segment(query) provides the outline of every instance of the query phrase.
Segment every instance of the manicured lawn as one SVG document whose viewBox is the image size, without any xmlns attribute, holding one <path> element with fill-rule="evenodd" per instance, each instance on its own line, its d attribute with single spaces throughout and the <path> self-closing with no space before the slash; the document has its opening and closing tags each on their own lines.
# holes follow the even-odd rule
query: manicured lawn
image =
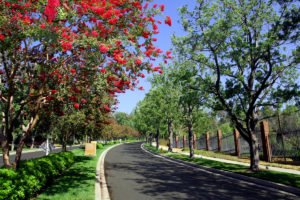
<svg viewBox="0 0 300 200">
<path fill-rule="evenodd" d="M 76 162 L 61 176 L 50 186 L 41 194 L 35 199 L 40 200 L 95 200 L 95 187 L 96 167 L 98 159 L 100 155 L 104 150 L 113 145 L 107 145 L 101 149 L 97 149 L 97 156 L 84 156 L 84 149 L 77 149 L 72 151 L 76 156 Z"/>
<path fill-rule="evenodd" d="M 246 166 L 239 165 L 226 163 L 200 158 L 189 158 L 189 156 L 177 153 L 168 153 L 167 151 L 163 151 L 163 153 L 159 150 L 158 152 L 155 147 L 151 147 L 147 145 L 145 145 L 146 148 L 150 150 L 161 154 L 170 157 L 186 161 L 213 168 L 240 174 L 270 181 L 288 185 L 300 188 L 300 175 L 296 175 L 287 173 L 278 172 L 267 170 L 262 170 L 259 172 L 255 173 L 249 170 L 250 169 Z"/>
</svg>

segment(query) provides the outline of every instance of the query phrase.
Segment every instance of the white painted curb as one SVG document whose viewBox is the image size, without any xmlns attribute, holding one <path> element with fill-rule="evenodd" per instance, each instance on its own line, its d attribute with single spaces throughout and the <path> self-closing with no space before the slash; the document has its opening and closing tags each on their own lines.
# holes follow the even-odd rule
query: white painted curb
<svg viewBox="0 0 300 200">
<path fill-rule="evenodd" d="M 106 181 L 105 173 L 104 164 L 105 157 L 108 151 L 117 146 L 122 145 L 123 144 L 118 144 L 111 147 L 110 147 L 103 152 L 102 153 L 99 158 L 97 163 L 96 172 L 95 192 L 95 200 L 110 200 L 110 198 Z"/>
</svg>

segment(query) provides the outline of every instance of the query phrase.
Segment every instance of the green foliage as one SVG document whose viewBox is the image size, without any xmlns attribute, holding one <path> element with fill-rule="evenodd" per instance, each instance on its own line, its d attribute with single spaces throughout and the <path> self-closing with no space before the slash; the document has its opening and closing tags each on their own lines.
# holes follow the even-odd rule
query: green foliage
<svg viewBox="0 0 300 200">
<path fill-rule="evenodd" d="M 128 115 L 127 113 L 121 112 L 116 112 L 114 115 L 114 117 L 116 121 L 119 125 L 128 126 L 133 128 L 132 115 Z"/>
<path fill-rule="evenodd" d="M 102 149 L 103 148 L 103 144 L 99 143 L 97 143 L 97 149 Z"/>
<path fill-rule="evenodd" d="M 18 177 L 18 173 L 15 171 L 11 169 L 0 169 L 0 199 L 1 199 L 9 200 L 20 199 L 24 197 L 24 193 L 20 191 L 17 190 L 17 185 L 14 183 L 16 182 Z"/>
<path fill-rule="evenodd" d="M 232 133 L 233 132 L 233 128 L 231 127 L 229 123 L 225 123 L 221 125 L 217 128 L 220 130 L 221 130 L 223 135 L 225 135 L 229 133 Z"/>
<path fill-rule="evenodd" d="M 0 169 L 0 200 L 15 199 L 28 199 L 32 197 L 39 191 L 49 183 L 56 177 L 60 174 L 75 161 L 73 153 L 69 152 L 62 152 L 58 154 L 51 154 L 45 157 L 22 162 L 17 170 L 5 169 Z"/>
</svg>

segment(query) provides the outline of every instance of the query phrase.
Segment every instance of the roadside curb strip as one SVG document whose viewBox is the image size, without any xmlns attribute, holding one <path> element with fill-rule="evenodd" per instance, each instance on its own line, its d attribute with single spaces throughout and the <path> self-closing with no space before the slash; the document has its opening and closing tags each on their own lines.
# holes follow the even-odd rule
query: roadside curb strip
<svg viewBox="0 0 300 200">
<path fill-rule="evenodd" d="M 123 143 L 121 144 L 117 144 L 113 146 L 110 147 L 103 152 L 101 154 L 98 160 L 97 165 L 96 172 L 95 191 L 95 200 L 110 200 L 110 198 L 106 181 L 105 173 L 105 169 L 104 164 L 105 157 L 109 150 L 110 150 L 113 148 L 123 144 Z"/>
<path fill-rule="evenodd" d="M 236 181 L 245 183 L 256 186 L 261 187 L 268 190 L 295 195 L 300 197 L 300 189 L 295 187 L 285 185 L 264 180 L 246 176 L 239 174 L 225 171 L 208 167 L 185 161 L 169 157 L 167 157 L 157 153 L 144 148 L 142 143 L 141 147 L 143 150 L 151 154 L 164 159 L 170 162 L 176 162 L 176 163 L 190 167 L 194 169 L 198 169 L 198 170 L 207 172 L 216 176 L 222 176 Z"/>
</svg>

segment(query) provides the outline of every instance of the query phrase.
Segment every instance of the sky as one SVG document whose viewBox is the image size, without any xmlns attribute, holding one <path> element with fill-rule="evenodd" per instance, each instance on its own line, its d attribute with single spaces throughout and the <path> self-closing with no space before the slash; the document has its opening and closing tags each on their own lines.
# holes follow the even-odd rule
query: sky
<svg viewBox="0 0 300 200">
<path fill-rule="evenodd" d="M 159 40 L 154 44 L 159 48 L 165 52 L 171 49 L 172 46 L 171 37 L 174 33 L 178 36 L 182 36 L 186 34 L 185 33 L 179 21 L 180 17 L 178 10 L 181 7 L 186 4 L 190 6 L 194 6 L 194 1 L 190 0 L 154 0 L 149 6 L 156 4 L 160 5 L 163 4 L 165 5 L 165 11 L 162 13 L 166 16 L 170 16 L 172 20 L 172 25 L 171 27 L 163 23 L 163 24 L 158 26 L 160 33 L 154 36 Z M 144 90 L 134 90 L 136 91 L 127 90 L 126 93 L 122 93 L 118 95 L 119 104 L 118 104 L 116 112 L 124 112 L 128 114 L 134 111 L 134 109 L 138 102 L 144 99 L 145 95 L 151 88 L 151 84 L 146 80 L 149 75 L 145 72 L 145 78 L 140 80 L 139 86 L 143 86 Z M 164 17 L 159 20 L 164 21 Z M 158 65 L 158 63 L 154 63 L 154 65 Z"/>
</svg>

